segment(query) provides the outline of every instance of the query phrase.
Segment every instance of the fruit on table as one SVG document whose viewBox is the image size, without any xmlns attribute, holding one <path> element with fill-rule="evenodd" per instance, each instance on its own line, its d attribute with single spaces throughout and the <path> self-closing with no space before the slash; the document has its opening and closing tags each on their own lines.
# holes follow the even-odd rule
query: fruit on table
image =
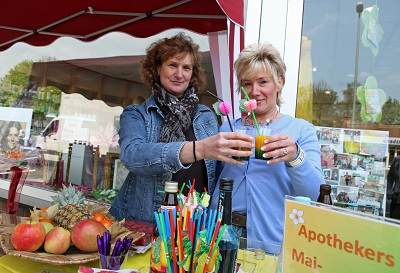
<svg viewBox="0 0 400 273">
<path fill-rule="evenodd" d="M 86 252 L 94 252 L 98 250 L 97 235 L 103 236 L 104 232 L 107 231 L 107 228 L 99 222 L 92 219 L 86 219 L 78 222 L 73 228 L 71 234 L 71 239 L 73 244 L 79 249 Z"/>
<path fill-rule="evenodd" d="M 46 232 L 44 227 L 42 224 L 38 223 L 24 222 L 26 223 L 20 223 L 14 227 L 11 237 L 11 242 L 16 250 L 27 251 L 35 251 L 41 247 L 44 241 L 46 236 Z"/>
<path fill-rule="evenodd" d="M 55 227 L 51 224 L 47 222 L 38 222 L 44 226 L 46 232 L 46 236 L 50 230 L 54 228 Z"/>
<path fill-rule="evenodd" d="M 40 218 L 39 222 L 46 222 L 52 224 L 53 224 L 52 220 L 45 218 L 41 219 Z"/>
<path fill-rule="evenodd" d="M 70 184 L 67 188 L 64 184 L 62 191 L 58 191 L 56 196 L 50 196 L 53 200 L 53 204 L 57 203 L 61 206 L 64 206 L 70 204 L 83 204 L 86 199 L 82 191 L 77 190 L 75 187 Z"/>
<path fill-rule="evenodd" d="M 101 222 L 101 221 L 106 219 L 104 214 L 100 213 L 96 213 L 94 214 L 93 215 L 93 219 L 99 222 Z"/>
<path fill-rule="evenodd" d="M 107 219 L 105 219 L 99 222 L 106 227 L 109 227 L 113 225 L 113 222 Z"/>
<path fill-rule="evenodd" d="M 53 220 L 54 225 L 56 226 L 60 226 L 66 229 L 71 230 L 78 222 L 82 220 L 91 218 L 92 217 L 85 206 L 86 205 L 78 204 L 71 204 L 64 206 L 60 207 L 58 211 Z"/>
<path fill-rule="evenodd" d="M 54 227 L 54 228 L 50 230 L 45 239 L 44 244 L 44 248 L 47 253 L 58 254 L 62 254 L 66 252 L 70 246 L 71 244 L 71 232 L 68 230 L 61 227 Z"/>
</svg>

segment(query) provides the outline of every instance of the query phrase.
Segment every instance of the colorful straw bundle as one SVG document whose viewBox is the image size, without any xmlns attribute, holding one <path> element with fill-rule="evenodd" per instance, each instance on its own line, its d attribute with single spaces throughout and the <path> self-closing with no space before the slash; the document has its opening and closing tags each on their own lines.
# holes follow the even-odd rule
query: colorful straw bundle
<svg viewBox="0 0 400 273">
<path fill-rule="evenodd" d="M 226 226 L 221 227 L 221 214 L 214 210 L 209 210 L 204 206 L 200 204 L 192 204 L 187 201 L 193 199 L 197 199 L 197 203 L 201 203 L 207 198 L 206 194 L 198 195 L 194 190 L 194 182 L 190 188 L 188 196 L 178 196 L 179 204 L 176 208 L 168 209 L 162 209 L 154 214 L 159 235 L 153 243 L 151 267 L 152 272 L 164 272 L 181 273 L 188 272 L 199 273 L 212 272 L 215 265 L 215 272 L 217 272 L 221 258 L 217 248 L 219 240 L 218 235 L 224 233 L 219 230 L 224 229 Z"/>
</svg>

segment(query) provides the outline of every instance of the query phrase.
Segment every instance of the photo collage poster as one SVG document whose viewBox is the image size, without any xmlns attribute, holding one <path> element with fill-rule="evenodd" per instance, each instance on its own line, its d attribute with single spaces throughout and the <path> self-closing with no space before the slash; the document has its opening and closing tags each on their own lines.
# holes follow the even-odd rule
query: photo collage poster
<svg viewBox="0 0 400 273">
<path fill-rule="evenodd" d="M 388 155 L 389 131 L 366 130 L 323 127 L 316 126 L 316 133 L 320 144 L 321 156 L 321 165 L 324 177 L 327 183 L 332 185 L 333 189 L 332 197 L 339 203 L 347 204 L 345 207 L 360 207 L 371 211 L 376 214 L 384 214 L 385 208 L 386 182 L 386 162 Z"/>
</svg>

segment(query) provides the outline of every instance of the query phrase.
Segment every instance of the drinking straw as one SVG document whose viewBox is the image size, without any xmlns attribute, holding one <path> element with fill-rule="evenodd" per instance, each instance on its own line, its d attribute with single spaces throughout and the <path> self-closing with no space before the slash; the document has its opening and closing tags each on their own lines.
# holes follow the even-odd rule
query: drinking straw
<svg viewBox="0 0 400 273">
<path fill-rule="evenodd" d="M 170 224 L 168 211 L 170 210 L 167 209 L 165 209 L 161 212 L 163 212 L 164 221 L 165 225 L 164 226 L 166 234 L 167 239 L 170 235 L 171 236 Z"/>
<path fill-rule="evenodd" d="M 190 234 L 191 228 L 190 221 L 191 223 L 191 212 L 192 212 L 189 208 L 187 211 L 187 220 L 186 225 L 187 223 L 187 229 L 185 229 L 189 232 L 187 233 Z M 190 239 L 190 236 L 189 237 Z"/>
<path fill-rule="evenodd" d="M 179 218 L 177 220 L 177 227 L 178 245 L 178 249 L 179 261 L 183 261 L 184 256 L 183 251 L 182 231 L 182 220 L 183 219 Z M 183 267 L 181 266 L 179 266 L 179 271 L 180 273 L 184 273 L 183 271 Z"/>
<path fill-rule="evenodd" d="M 208 253 L 205 265 L 203 269 L 202 273 L 205 273 L 210 260 L 211 255 L 212 256 L 214 249 L 214 247 L 217 235 L 220 227 L 221 221 L 221 219 L 219 219 L 216 225 L 215 231 L 214 231 L 212 240 L 211 241 L 210 245 L 210 249 Z M 222 232 L 221 230 L 220 237 L 222 237 Z M 226 228 L 223 228 L 223 232 L 225 229 Z M 220 241 L 218 241 L 217 246 L 219 242 Z M 223 226 L 226 227 L 226 225 Z"/>
<path fill-rule="evenodd" d="M 123 249 L 121 254 L 122 256 L 120 262 L 120 266 L 122 265 L 126 255 L 128 252 L 132 243 L 133 239 L 133 237 L 129 238 L 128 240 L 126 236 L 124 238 L 125 243 L 123 245 Z M 125 240 L 126 238 L 126 242 Z"/>
<path fill-rule="evenodd" d="M 195 248 L 197 244 L 197 242 L 198 236 L 200 231 L 202 216 L 203 211 L 201 210 L 196 211 L 199 212 L 196 214 L 198 214 L 197 218 L 195 234 L 194 241 Z"/>
<path fill-rule="evenodd" d="M 206 241 L 208 243 L 210 243 L 210 237 L 209 239 L 211 232 L 211 224 L 214 212 L 214 210 L 210 209 L 208 216 L 207 224 L 207 228 Z"/>
<path fill-rule="evenodd" d="M 171 210 L 167 210 L 169 213 L 170 224 L 171 236 L 172 254 L 173 257 L 174 271 L 176 273 L 178 272 L 177 263 L 177 259 L 175 245 L 175 232 L 174 221 L 173 216 L 174 218 L 173 211 Z"/>
<path fill-rule="evenodd" d="M 167 262 L 167 264 L 169 272 L 172 272 L 171 266 L 170 259 L 168 251 L 168 247 L 167 240 L 163 223 L 163 219 L 162 213 L 159 213 L 158 216 L 160 217 L 159 221 L 160 219 L 161 232 L 163 240 L 165 251 L 165 255 Z"/>
<path fill-rule="evenodd" d="M 108 230 L 107 230 L 105 235 L 106 237 L 106 242 L 107 240 L 106 247 L 106 255 L 109 255 L 111 250 L 111 232 Z"/>
<path fill-rule="evenodd" d="M 161 227 L 159 219 L 158 214 L 155 210 L 154 213 L 154 214 L 156 222 L 157 228 L 159 231 L 161 231 Z M 159 232 L 159 236 L 161 237 L 162 240 L 163 237 L 161 233 L 162 232 Z"/>
<path fill-rule="evenodd" d="M 184 219 L 183 226 L 183 230 L 188 230 L 188 228 L 187 224 L 189 216 L 189 212 L 187 208 L 187 206 L 185 206 L 184 209 Z"/>
<path fill-rule="evenodd" d="M 227 119 L 231 130 L 232 132 L 234 131 L 232 125 L 228 114 L 226 114 Z M 224 102 L 223 100 L 214 94 L 209 91 L 206 92 L 208 93 L 222 102 Z"/>
<path fill-rule="evenodd" d="M 190 268 L 194 273 L 194 263 L 193 263 L 195 252 L 197 245 L 197 239 L 198 235 L 197 234 L 200 226 L 199 219 L 201 219 L 201 215 L 199 215 L 199 210 L 200 209 L 196 208 L 193 218 L 194 218 L 193 223 L 194 227 L 193 225 L 192 244 L 192 252 L 190 264 Z"/>
<path fill-rule="evenodd" d="M 98 250 L 101 255 L 100 254 L 100 259 L 102 268 L 106 268 L 107 265 L 106 260 L 107 257 L 104 255 L 106 255 L 104 251 L 105 247 L 105 245 L 103 243 L 103 238 L 99 235 L 97 235 Z"/>
<path fill-rule="evenodd" d="M 189 195 L 192 194 L 193 194 L 194 188 L 195 186 L 196 180 L 194 177 L 193 182 L 193 184 L 191 186 L 188 194 L 188 199 L 189 197 Z"/>
<path fill-rule="evenodd" d="M 121 240 L 119 237 L 116 242 L 112 253 L 111 256 L 114 257 L 118 256 L 119 252 L 120 252 L 121 244 Z"/>
<path fill-rule="evenodd" d="M 212 238 L 212 233 L 214 229 L 214 226 L 216 222 L 215 223 L 217 215 L 217 211 L 215 209 L 215 212 L 211 221 L 210 232 L 211 230 L 209 240 L 213 239 Z M 219 218 L 218 216 L 217 220 Z"/>
<path fill-rule="evenodd" d="M 186 183 L 183 183 L 182 187 L 181 187 L 180 192 L 182 195 L 183 191 L 183 190 L 186 185 Z"/>
<path fill-rule="evenodd" d="M 175 206 L 172 210 L 173 219 L 172 217 L 174 229 L 175 231 L 176 229 L 177 212 Z M 179 211 L 178 212 L 179 214 Z"/>
<path fill-rule="evenodd" d="M 206 227 L 206 222 L 207 208 L 204 208 L 203 211 L 203 218 L 202 225 L 202 229 L 205 229 Z"/>
<path fill-rule="evenodd" d="M 258 134 L 260 134 L 260 129 L 257 121 L 255 115 L 254 110 L 251 110 L 252 118 L 253 116 L 254 123 L 256 127 Z M 250 101 L 250 99 L 247 93 L 243 87 L 241 87 L 241 89 L 245 96 L 247 101 Z"/>
</svg>

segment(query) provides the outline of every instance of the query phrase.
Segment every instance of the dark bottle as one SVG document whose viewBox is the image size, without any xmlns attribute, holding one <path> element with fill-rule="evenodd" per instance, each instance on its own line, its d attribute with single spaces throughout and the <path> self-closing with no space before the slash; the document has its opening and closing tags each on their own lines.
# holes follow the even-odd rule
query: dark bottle
<svg viewBox="0 0 400 273">
<path fill-rule="evenodd" d="M 178 196 L 177 198 L 178 192 L 178 182 L 171 181 L 167 181 L 166 183 L 165 181 L 165 187 L 164 189 L 165 193 L 161 206 L 162 210 L 164 208 L 171 209 L 176 208 L 176 207 L 178 204 Z"/>
<path fill-rule="evenodd" d="M 327 184 L 321 184 L 320 187 L 320 192 L 319 196 L 317 200 L 317 202 L 329 205 L 332 205 L 331 192 L 331 185 Z"/>
<path fill-rule="evenodd" d="M 220 253 L 222 257 L 218 273 L 235 273 L 235 268 L 237 255 L 239 244 L 239 242 L 232 225 L 232 199 L 233 181 L 232 179 L 222 178 L 220 181 L 220 192 L 218 204 L 218 211 L 222 212 L 222 219 L 220 229 L 221 232 L 224 224 L 227 225 L 225 229 L 221 239 L 218 245 Z"/>
<path fill-rule="evenodd" d="M 166 181 L 168 182 L 165 182 L 164 192 L 165 192 L 162 203 L 161 204 L 161 210 L 168 209 L 172 209 L 177 207 L 178 205 L 178 196 L 177 198 L 178 190 L 178 182 L 170 181 Z M 158 236 L 159 236 L 159 232 L 157 226 L 158 225 L 155 225 L 153 231 L 153 243 Z"/>
</svg>

